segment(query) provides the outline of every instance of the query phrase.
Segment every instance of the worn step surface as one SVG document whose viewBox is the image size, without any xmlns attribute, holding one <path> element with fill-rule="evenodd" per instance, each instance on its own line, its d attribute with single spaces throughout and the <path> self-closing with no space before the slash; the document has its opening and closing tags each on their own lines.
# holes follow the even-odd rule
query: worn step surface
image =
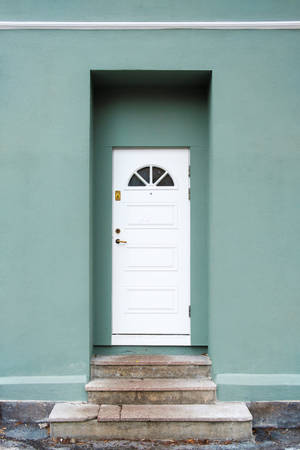
<svg viewBox="0 0 300 450">
<path fill-rule="evenodd" d="M 210 357 L 202 355 L 196 356 L 174 355 L 115 355 L 111 356 L 96 356 L 91 359 L 91 378 L 106 378 L 110 377 L 139 378 L 193 378 L 201 376 L 206 377 L 210 377 L 211 363 Z"/>
<path fill-rule="evenodd" d="M 125 379 L 127 378 L 107 378 L 105 379 L 95 379 L 89 382 L 86 386 L 86 390 L 88 393 L 88 402 L 98 404 L 177 404 L 214 403 L 216 399 L 216 386 L 214 382 L 207 378 L 192 378 L 188 379 L 182 378 L 175 379 L 165 378 Z"/>
<path fill-rule="evenodd" d="M 252 417 L 246 405 L 240 402 L 218 402 L 212 405 L 104 405 L 98 406 L 92 405 L 84 412 L 85 405 L 77 406 L 73 403 L 64 404 L 60 403 L 55 405 L 49 417 L 51 434 L 52 437 L 88 439 L 171 439 L 175 440 L 190 439 L 250 440 L 252 436 Z M 84 421 L 84 414 L 87 415 Z"/>
</svg>

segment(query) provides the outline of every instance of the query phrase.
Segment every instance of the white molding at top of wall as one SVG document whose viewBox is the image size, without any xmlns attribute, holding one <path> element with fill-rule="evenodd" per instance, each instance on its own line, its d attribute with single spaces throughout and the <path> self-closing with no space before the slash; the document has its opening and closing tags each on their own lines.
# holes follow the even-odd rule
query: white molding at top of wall
<svg viewBox="0 0 300 450">
<path fill-rule="evenodd" d="M 35 384 L 87 384 L 87 375 L 64 375 L 62 376 L 14 376 L 0 377 L 0 386 L 7 385 L 14 385 Z"/>
<path fill-rule="evenodd" d="M 0 30 L 31 29 L 35 29 L 42 30 L 46 29 L 77 30 L 146 30 L 185 29 L 192 29 L 196 30 L 211 29 L 225 29 L 232 30 L 255 29 L 300 29 L 300 21 L 204 21 L 182 22 L 98 22 L 76 21 L 19 21 L 0 21 Z"/>
</svg>

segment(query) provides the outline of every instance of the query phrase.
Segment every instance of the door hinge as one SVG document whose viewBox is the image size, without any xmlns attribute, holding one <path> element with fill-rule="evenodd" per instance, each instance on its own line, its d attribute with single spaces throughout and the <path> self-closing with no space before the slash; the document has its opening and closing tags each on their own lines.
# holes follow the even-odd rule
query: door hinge
<svg viewBox="0 0 300 450">
<path fill-rule="evenodd" d="M 190 178 L 191 172 L 191 167 L 189 164 L 188 171 L 188 175 Z"/>
<path fill-rule="evenodd" d="M 188 308 L 189 312 L 189 317 L 191 317 L 191 305 L 189 305 L 189 310 Z"/>
<path fill-rule="evenodd" d="M 191 190 L 189 187 L 188 192 L 188 198 L 190 201 L 191 197 Z"/>
</svg>

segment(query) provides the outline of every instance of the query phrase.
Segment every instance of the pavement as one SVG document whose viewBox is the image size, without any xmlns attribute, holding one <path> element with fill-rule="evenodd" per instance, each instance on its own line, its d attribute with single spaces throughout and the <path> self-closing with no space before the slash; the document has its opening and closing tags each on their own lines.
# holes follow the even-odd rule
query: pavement
<svg viewBox="0 0 300 450">
<path fill-rule="evenodd" d="M 0 424 L 0 449 L 17 449 L 38 450 L 36 449 L 87 450 L 93 449 L 102 450 L 114 449 L 143 450 L 155 449 L 168 450 L 190 450 L 194 449 L 213 450 L 250 450 L 262 449 L 289 450 L 300 449 L 300 428 L 285 429 L 271 428 L 260 428 L 254 430 L 254 438 L 253 442 L 236 443 L 228 442 L 215 442 L 188 440 L 186 441 L 127 441 L 123 440 L 87 441 L 78 441 L 67 439 L 51 439 L 49 435 L 49 425 L 45 423 L 28 424 L 19 422 L 8 424 Z"/>
</svg>

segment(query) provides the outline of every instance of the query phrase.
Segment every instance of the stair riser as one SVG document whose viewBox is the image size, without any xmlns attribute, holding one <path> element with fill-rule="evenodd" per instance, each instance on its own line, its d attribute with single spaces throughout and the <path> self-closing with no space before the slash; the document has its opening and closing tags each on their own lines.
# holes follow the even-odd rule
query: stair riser
<svg viewBox="0 0 300 450">
<path fill-rule="evenodd" d="M 210 377 L 210 372 L 211 366 L 195 366 L 191 365 L 165 366 L 109 366 L 91 365 L 91 378 L 111 378 L 115 377 L 134 378 L 187 378 Z"/>
<path fill-rule="evenodd" d="M 122 439 L 135 440 L 144 439 L 148 440 L 159 439 L 186 440 L 187 439 L 201 439 L 241 441 L 251 440 L 252 436 L 252 429 L 251 422 L 192 422 L 188 421 L 178 422 L 138 422 L 134 421 L 130 422 L 102 422 L 100 423 L 94 420 L 83 422 L 52 423 L 50 427 L 51 438 L 104 439 Z"/>
<path fill-rule="evenodd" d="M 175 404 L 211 404 L 216 402 L 216 392 L 213 390 L 198 390 L 192 390 L 190 391 L 120 391 L 117 392 L 113 391 L 92 391 L 88 392 L 88 402 L 96 404 Z"/>
</svg>

